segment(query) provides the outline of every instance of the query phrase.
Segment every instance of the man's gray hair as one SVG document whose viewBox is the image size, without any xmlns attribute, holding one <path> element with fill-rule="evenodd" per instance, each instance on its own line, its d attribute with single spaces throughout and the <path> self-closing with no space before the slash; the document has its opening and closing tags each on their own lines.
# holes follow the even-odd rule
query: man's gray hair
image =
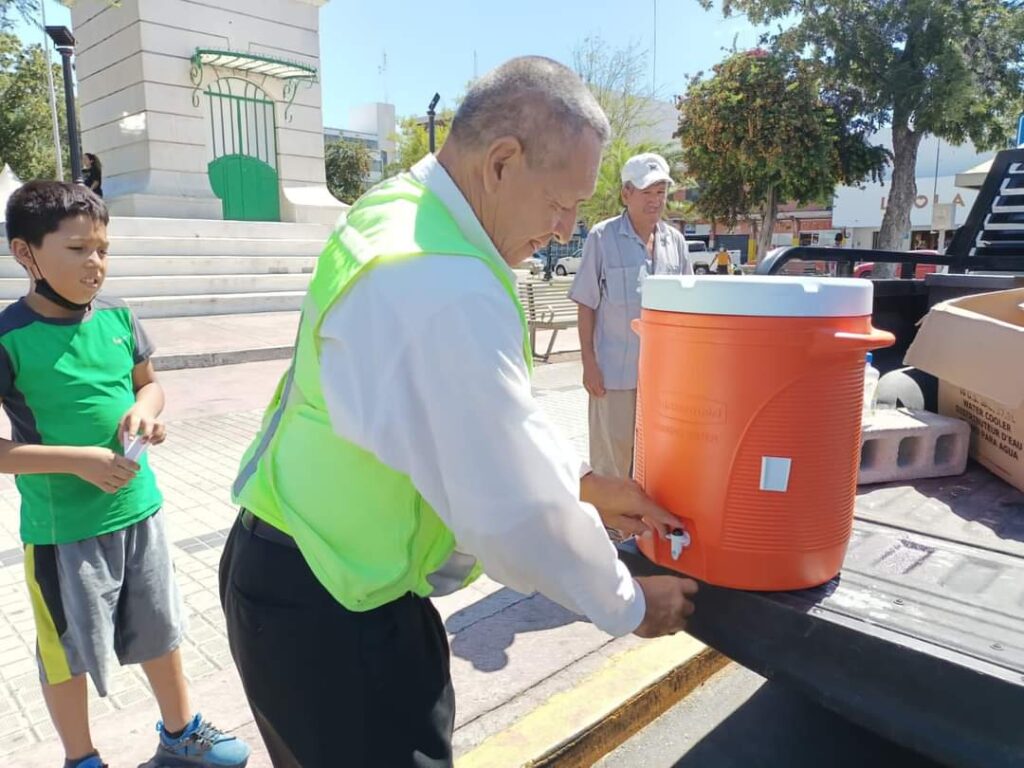
<svg viewBox="0 0 1024 768">
<path fill-rule="evenodd" d="M 522 144 L 528 162 L 534 167 L 562 159 L 576 139 L 587 129 L 592 130 L 603 144 L 607 143 L 611 132 L 607 117 L 590 91 L 573 70 L 551 59 L 537 56 L 526 56 L 513 59 L 482 76 L 472 84 L 456 113 L 448 139 L 459 146 L 474 149 L 486 147 L 500 137 L 513 136 Z"/>
</svg>

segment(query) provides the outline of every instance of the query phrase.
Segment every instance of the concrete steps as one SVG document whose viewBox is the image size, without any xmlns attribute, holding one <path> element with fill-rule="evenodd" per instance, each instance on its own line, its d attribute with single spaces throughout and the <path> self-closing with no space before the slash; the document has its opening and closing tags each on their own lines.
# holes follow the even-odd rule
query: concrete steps
<svg viewBox="0 0 1024 768">
<path fill-rule="evenodd" d="M 316 264 L 316 256 L 213 256 L 207 257 L 185 256 L 123 256 L 119 254 L 110 257 L 108 280 L 125 277 L 142 277 L 155 275 L 202 275 L 283 274 L 312 273 Z M 0 258 L 0 279 L 10 279 L 27 280 L 25 271 L 14 261 L 13 257 Z"/>
<path fill-rule="evenodd" d="M 318 240 L 322 245 L 328 234 L 328 229 L 318 224 L 282 222 L 256 222 L 198 219 L 180 219 L 145 217 L 112 217 L 107 234 L 112 238 L 150 237 L 163 238 L 224 238 L 233 239 L 256 238 Z"/>
<path fill-rule="evenodd" d="M 319 224 L 114 217 L 107 228 L 110 239 L 109 269 L 104 294 L 125 299 L 141 318 L 165 318 L 294 311 L 300 309 L 306 288 L 329 232 Z M 12 259 L 4 242 L 0 247 L 0 306 L 25 294 L 28 283 L 23 269 Z"/>
<path fill-rule="evenodd" d="M 125 299 L 138 318 L 181 318 L 201 316 L 257 314 L 262 313 L 291 312 L 300 310 L 305 295 L 304 291 L 291 291 L 247 292 L 164 296 L 139 296 Z M 2 299 L 0 303 L 0 310 L 14 302 L 10 299 Z"/>
<path fill-rule="evenodd" d="M 109 277 L 104 284 L 103 295 L 122 298 L 131 302 L 141 297 L 166 297 L 214 294 L 260 293 L 286 291 L 304 291 L 308 286 L 310 275 L 301 273 L 287 274 L 253 274 L 176 275 Z M 14 300 L 24 295 L 28 287 L 27 279 L 0 278 L 0 300 Z"/>
<path fill-rule="evenodd" d="M 230 256 L 234 255 L 287 257 L 292 256 L 318 255 L 324 246 L 325 239 L 268 238 L 186 237 L 125 237 L 112 235 L 110 253 L 112 257 L 121 258 L 136 256 Z"/>
</svg>

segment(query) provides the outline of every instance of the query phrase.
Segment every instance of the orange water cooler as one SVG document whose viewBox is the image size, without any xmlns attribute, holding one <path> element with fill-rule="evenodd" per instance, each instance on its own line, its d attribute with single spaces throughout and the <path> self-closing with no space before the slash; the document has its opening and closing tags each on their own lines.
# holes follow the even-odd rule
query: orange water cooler
<svg viewBox="0 0 1024 768">
<path fill-rule="evenodd" d="M 644 280 L 641 318 L 633 324 L 641 339 L 636 436 L 635 477 L 652 498 L 680 518 L 680 527 L 670 539 L 640 539 L 640 549 L 656 563 L 716 585 L 749 590 L 793 590 L 823 584 L 839 572 L 851 534 L 859 460 L 866 351 L 893 344 L 893 335 L 871 327 L 873 288 L 868 280 L 826 278 L 654 276 Z"/>
</svg>

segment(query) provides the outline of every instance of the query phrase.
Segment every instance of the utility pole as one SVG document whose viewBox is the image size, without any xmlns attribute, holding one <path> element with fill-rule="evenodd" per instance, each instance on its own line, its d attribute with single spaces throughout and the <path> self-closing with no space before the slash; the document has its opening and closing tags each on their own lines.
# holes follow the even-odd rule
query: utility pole
<svg viewBox="0 0 1024 768">
<path fill-rule="evenodd" d="M 941 145 L 941 139 L 936 135 L 936 155 L 932 203 L 933 219 L 934 217 L 935 206 L 939 204 L 937 188 Z M 939 230 L 937 233 L 937 243 L 936 250 L 943 253 L 945 249 L 945 230 Z"/>
<path fill-rule="evenodd" d="M 657 90 L 656 78 L 657 56 L 657 0 L 653 0 L 654 13 L 653 14 L 653 34 L 652 57 L 652 88 L 651 93 L 652 99 L 655 95 Z"/>
<path fill-rule="evenodd" d="M 386 50 L 382 52 L 381 64 L 378 67 L 378 72 L 381 76 L 382 80 L 383 94 L 383 99 L 384 103 L 388 103 L 387 69 L 387 56 Z"/>
</svg>

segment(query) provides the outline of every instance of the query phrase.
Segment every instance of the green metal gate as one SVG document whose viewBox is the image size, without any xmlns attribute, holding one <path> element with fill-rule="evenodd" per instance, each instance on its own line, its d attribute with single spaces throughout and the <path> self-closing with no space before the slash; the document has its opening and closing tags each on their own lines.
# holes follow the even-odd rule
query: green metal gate
<svg viewBox="0 0 1024 768">
<path fill-rule="evenodd" d="M 280 221 L 280 209 L 277 161 L 275 104 L 262 89 L 247 80 L 228 77 L 216 80 L 207 87 L 210 111 L 213 154 L 214 158 L 208 165 L 208 174 L 213 191 L 222 202 L 224 220 Z"/>
</svg>

